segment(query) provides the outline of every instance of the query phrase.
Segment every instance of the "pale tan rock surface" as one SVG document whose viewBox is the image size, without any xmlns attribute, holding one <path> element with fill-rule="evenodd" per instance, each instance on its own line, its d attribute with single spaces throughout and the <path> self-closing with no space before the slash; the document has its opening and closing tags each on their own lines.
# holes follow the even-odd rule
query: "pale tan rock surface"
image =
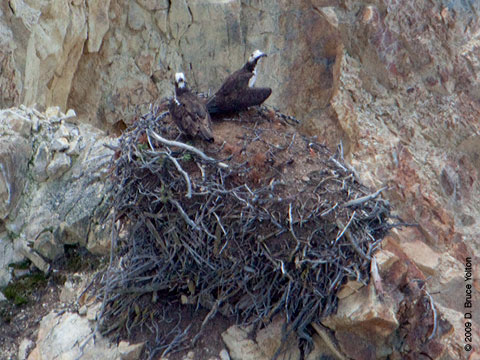
<svg viewBox="0 0 480 360">
<path fill-rule="evenodd" d="M 300 352 L 298 346 L 298 341 L 295 336 L 290 336 L 285 342 L 281 343 L 282 328 L 284 321 L 278 316 L 273 322 L 258 332 L 253 340 L 249 334 L 249 330 L 238 326 L 233 326 L 228 329 L 222 334 L 222 338 L 226 345 L 231 359 L 234 360 L 256 360 L 271 359 L 280 347 L 284 346 L 278 356 L 278 359 L 284 360 L 288 359 L 293 360 L 300 359 Z"/>
<path fill-rule="evenodd" d="M 91 337 L 94 327 L 89 320 L 74 313 L 68 312 L 59 314 L 52 312 L 43 318 L 39 329 L 35 347 L 28 356 L 28 360 L 71 359 L 97 359 L 114 360 L 118 359 L 131 360 L 138 360 L 144 344 L 133 344 L 131 345 L 127 342 L 121 342 L 117 345 L 111 343 L 98 334 L 96 335 L 95 340 Z"/>
</svg>

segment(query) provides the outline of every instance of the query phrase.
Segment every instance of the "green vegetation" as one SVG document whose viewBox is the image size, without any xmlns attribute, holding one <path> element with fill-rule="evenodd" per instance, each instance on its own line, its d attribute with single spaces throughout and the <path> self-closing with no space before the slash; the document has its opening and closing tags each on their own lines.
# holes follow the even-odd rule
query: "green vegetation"
<svg viewBox="0 0 480 360">
<path fill-rule="evenodd" d="M 34 290 L 47 285 L 47 279 L 43 273 L 35 273 L 23 277 L 9 284 L 1 290 L 7 299 L 17 306 L 21 306 L 27 304 Z"/>
</svg>

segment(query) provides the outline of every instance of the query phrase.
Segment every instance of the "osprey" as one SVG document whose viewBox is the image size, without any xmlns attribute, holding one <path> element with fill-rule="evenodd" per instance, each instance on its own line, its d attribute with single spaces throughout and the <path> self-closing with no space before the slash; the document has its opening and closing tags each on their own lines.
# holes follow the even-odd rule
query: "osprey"
<svg viewBox="0 0 480 360">
<path fill-rule="evenodd" d="M 251 55 L 247 62 L 243 67 L 232 74 L 226 79 L 221 87 L 207 103 L 207 111 L 212 114 L 230 112 L 234 112 L 244 110 L 251 106 L 259 105 L 265 101 L 270 95 L 272 91 L 270 88 L 253 88 L 256 78 L 256 65 L 261 58 L 268 56 L 259 50 L 255 50 Z"/>
<path fill-rule="evenodd" d="M 211 119 L 209 114 L 203 101 L 190 91 L 187 87 L 184 74 L 180 72 L 175 74 L 175 96 L 169 105 L 169 111 L 175 123 L 182 132 L 193 137 L 199 137 L 209 142 L 213 142 L 214 139 L 211 128 Z"/>
</svg>

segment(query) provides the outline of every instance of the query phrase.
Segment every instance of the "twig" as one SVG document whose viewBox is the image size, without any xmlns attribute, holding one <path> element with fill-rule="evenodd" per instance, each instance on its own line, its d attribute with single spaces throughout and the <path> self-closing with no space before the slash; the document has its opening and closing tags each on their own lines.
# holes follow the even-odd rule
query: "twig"
<svg viewBox="0 0 480 360">
<path fill-rule="evenodd" d="M 427 340 L 432 340 L 435 335 L 437 327 L 437 313 L 432 296 L 425 290 L 424 291 L 427 296 L 428 296 L 429 300 L 433 315 L 433 328 L 431 333 Z"/>
<path fill-rule="evenodd" d="M 173 162 L 177 169 L 182 175 L 184 177 L 187 184 L 187 192 L 186 197 L 190 199 L 192 196 L 192 187 L 189 175 L 185 172 L 177 160 L 173 157 L 166 153 L 164 154 Z"/>
<path fill-rule="evenodd" d="M 341 232 L 336 238 L 334 242 L 335 245 L 339 239 L 343 236 L 346 230 L 347 230 L 354 218 L 356 213 L 356 209 L 352 214 L 348 222 Z"/>
<path fill-rule="evenodd" d="M 179 147 L 192 152 L 196 154 L 206 161 L 210 161 L 215 163 L 220 167 L 225 169 L 229 167 L 228 165 L 222 162 L 218 162 L 218 161 L 208 156 L 200 150 L 190 145 L 180 142 L 172 140 L 168 140 L 162 137 L 155 132 L 151 130 L 150 129 L 150 134 L 157 140 L 166 145 Z"/>
<path fill-rule="evenodd" d="M 196 223 L 192 221 L 188 215 L 183 209 L 178 201 L 176 200 L 169 199 L 168 201 L 176 207 L 179 211 L 181 215 L 184 219 L 186 223 L 196 230 L 201 230 Z"/>
<path fill-rule="evenodd" d="M 347 207 L 359 205 L 373 199 L 377 197 L 380 193 L 388 188 L 388 186 L 384 186 L 376 192 L 366 196 L 360 197 L 356 199 L 351 200 L 347 202 L 342 205 L 343 207 Z"/>
</svg>

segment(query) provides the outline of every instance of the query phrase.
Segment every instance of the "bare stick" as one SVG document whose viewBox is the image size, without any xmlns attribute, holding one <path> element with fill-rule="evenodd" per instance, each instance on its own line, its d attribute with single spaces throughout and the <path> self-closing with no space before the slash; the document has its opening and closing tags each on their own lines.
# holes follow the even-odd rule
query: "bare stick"
<svg viewBox="0 0 480 360">
<path fill-rule="evenodd" d="M 377 197 L 380 193 L 388 188 L 388 186 L 385 186 L 383 187 L 374 193 L 369 195 L 357 198 L 358 199 L 351 200 L 342 205 L 344 206 L 342 207 L 347 207 L 359 205 L 364 203 L 368 201 Z"/>
<path fill-rule="evenodd" d="M 377 290 L 378 295 L 383 296 L 384 293 L 382 285 L 382 281 L 379 273 L 378 266 L 376 259 L 376 256 L 373 256 L 371 261 L 371 265 L 370 269 L 371 275 L 375 289 Z"/>
<path fill-rule="evenodd" d="M 353 220 L 354 217 L 356 213 L 356 209 L 352 214 L 348 222 L 345 227 L 344 227 L 342 231 L 337 237 L 334 242 L 335 245 L 337 242 L 343 235 L 350 225 Z"/>
<path fill-rule="evenodd" d="M 182 216 L 187 223 L 188 224 L 193 228 L 196 230 L 200 230 L 196 223 L 191 220 L 187 213 L 186 213 L 178 202 L 179 201 L 169 199 L 169 202 L 176 206 Z"/>
<path fill-rule="evenodd" d="M 191 182 L 189 176 L 183 169 L 177 160 L 178 159 L 176 159 L 168 154 L 165 153 L 166 156 L 173 162 L 177 169 L 182 175 L 185 179 L 187 184 L 187 192 L 186 197 L 190 199 L 192 196 L 192 189 Z"/>
<path fill-rule="evenodd" d="M 193 152 L 199 156 L 203 159 L 207 161 L 215 162 L 218 166 L 225 169 L 229 167 L 228 165 L 222 162 L 217 162 L 215 159 L 208 156 L 200 150 L 190 145 L 180 142 L 172 140 L 168 140 L 162 137 L 155 132 L 150 130 L 150 134 L 157 140 L 166 145 L 179 147 L 189 151 Z"/>
<path fill-rule="evenodd" d="M 432 296 L 425 290 L 424 290 L 429 299 L 433 314 L 433 320 L 434 324 L 433 327 L 432 332 L 428 338 L 428 340 L 431 340 L 434 336 L 436 332 L 437 326 L 437 313 Z"/>
</svg>

